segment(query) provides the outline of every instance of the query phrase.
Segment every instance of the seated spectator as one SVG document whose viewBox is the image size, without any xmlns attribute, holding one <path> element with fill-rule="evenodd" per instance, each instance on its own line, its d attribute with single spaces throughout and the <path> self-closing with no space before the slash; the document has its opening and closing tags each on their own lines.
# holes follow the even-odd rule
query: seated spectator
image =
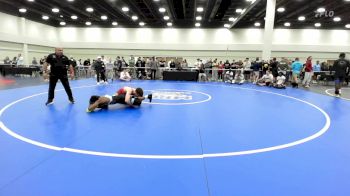
<svg viewBox="0 0 350 196">
<path fill-rule="evenodd" d="M 7 64 L 11 64 L 11 61 L 9 57 L 7 55 L 4 60 L 3 59 L 4 64 L 9 65 Z"/>
<path fill-rule="evenodd" d="M 260 79 L 259 79 L 257 84 L 260 86 L 270 86 L 273 81 L 273 75 L 271 74 L 269 70 L 267 70 L 265 75 L 262 75 L 264 76 Z"/>
<path fill-rule="evenodd" d="M 128 70 L 126 69 L 124 69 L 120 74 L 120 80 L 123 81 L 129 82 L 131 79 L 131 77 Z"/>
<path fill-rule="evenodd" d="M 275 82 L 274 87 L 280 89 L 284 89 L 286 88 L 285 85 L 286 78 L 281 71 L 280 73 L 279 71 L 279 74 L 276 79 L 276 84 Z"/>
<path fill-rule="evenodd" d="M 33 57 L 32 64 L 33 66 L 37 66 L 38 64 L 38 63 L 35 57 Z"/>
</svg>

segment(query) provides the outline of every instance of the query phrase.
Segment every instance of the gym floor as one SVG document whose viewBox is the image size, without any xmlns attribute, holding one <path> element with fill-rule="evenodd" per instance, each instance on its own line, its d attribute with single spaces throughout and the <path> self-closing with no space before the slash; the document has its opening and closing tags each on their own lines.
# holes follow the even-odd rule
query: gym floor
<svg viewBox="0 0 350 196">
<path fill-rule="evenodd" d="M 350 195 L 350 146 L 349 137 L 350 103 L 345 96 L 350 94 L 350 89 L 343 89 L 344 100 L 327 95 L 324 91 L 333 87 L 319 87 L 309 90 L 289 88 L 282 90 L 248 84 L 242 85 L 233 85 L 221 83 L 171 82 L 157 81 L 135 81 L 128 83 L 114 82 L 107 85 L 96 86 L 93 79 L 71 81 L 76 104 L 70 105 L 61 84 L 57 85 L 55 103 L 48 107 L 44 105 L 47 98 L 48 85 L 44 83 L 17 88 L 3 87 L 0 91 L 0 195 L 161 195 L 220 195 L 266 195 L 271 196 L 294 195 L 329 195 L 346 196 Z M 99 95 L 112 94 L 123 86 L 142 87 L 146 94 L 153 93 L 155 97 L 152 103 L 144 102 L 140 108 L 134 109 L 118 106 L 92 113 L 85 113 L 90 95 Z"/>
</svg>

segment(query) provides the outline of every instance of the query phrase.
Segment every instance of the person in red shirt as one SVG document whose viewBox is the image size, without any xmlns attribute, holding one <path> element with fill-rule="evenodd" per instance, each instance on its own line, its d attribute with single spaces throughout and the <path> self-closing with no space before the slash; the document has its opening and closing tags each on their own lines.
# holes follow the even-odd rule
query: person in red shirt
<svg viewBox="0 0 350 196">
<path fill-rule="evenodd" d="M 218 67 L 218 80 L 221 81 L 223 80 L 223 73 L 224 65 L 221 60 Z"/>
<path fill-rule="evenodd" d="M 313 73 L 312 58 L 310 55 L 307 59 L 305 66 L 305 74 L 304 79 L 302 83 L 305 88 L 309 88 L 311 86 L 309 86 L 312 79 Z"/>
</svg>

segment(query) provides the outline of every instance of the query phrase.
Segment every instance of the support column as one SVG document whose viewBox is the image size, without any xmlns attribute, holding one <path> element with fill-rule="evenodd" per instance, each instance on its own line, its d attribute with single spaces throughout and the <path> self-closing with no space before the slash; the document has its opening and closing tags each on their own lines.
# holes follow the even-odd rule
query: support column
<svg viewBox="0 0 350 196">
<path fill-rule="evenodd" d="M 29 60 L 28 49 L 28 45 L 27 43 L 23 43 L 22 53 L 23 59 L 23 63 L 24 65 L 28 65 L 30 64 Z M 26 37 L 26 33 L 25 35 L 26 29 L 26 19 L 22 17 L 21 19 L 20 17 L 20 25 L 21 23 L 20 33 L 21 37 L 24 38 Z M 26 39 L 24 39 L 22 39 L 24 40 Z"/>
<path fill-rule="evenodd" d="M 276 8 L 276 0 L 267 0 L 266 14 L 265 23 L 263 46 L 262 59 L 265 60 L 270 60 L 271 56 L 272 46 L 273 33 L 274 27 L 275 14 Z"/>
</svg>

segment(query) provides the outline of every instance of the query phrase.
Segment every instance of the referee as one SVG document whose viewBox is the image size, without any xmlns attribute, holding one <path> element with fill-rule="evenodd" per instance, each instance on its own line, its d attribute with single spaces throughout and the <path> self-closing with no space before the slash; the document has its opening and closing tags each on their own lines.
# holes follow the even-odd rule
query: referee
<svg viewBox="0 0 350 196">
<path fill-rule="evenodd" d="M 49 105 L 53 104 L 55 87 L 56 87 L 57 81 L 60 80 L 68 96 L 70 103 L 74 104 L 74 100 L 71 89 L 69 84 L 67 72 L 69 67 L 72 79 L 73 77 L 74 79 L 74 69 L 68 57 L 64 55 L 63 54 L 63 49 L 61 48 L 55 48 L 55 53 L 48 55 L 43 67 L 44 71 L 44 76 L 45 78 L 48 73 L 48 65 L 50 65 L 49 80 L 49 86 L 48 99 L 45 105 Z"/>
</svg>

